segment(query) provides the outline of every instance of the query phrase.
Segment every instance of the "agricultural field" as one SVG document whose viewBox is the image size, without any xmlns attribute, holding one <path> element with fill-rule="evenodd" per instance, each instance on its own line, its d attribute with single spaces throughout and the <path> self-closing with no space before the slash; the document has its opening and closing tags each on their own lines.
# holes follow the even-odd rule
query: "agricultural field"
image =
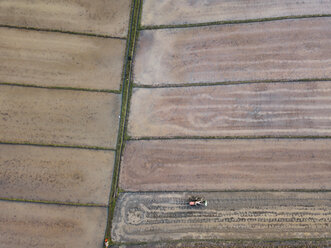
<svg viewBox="0 0 331 248">
<path fill-rule="evenodd" d="M 330 157 L 331 79 L 330 47 L 331 1 L 238 1 L 143 0 L 141 7 L 133 60 L 131 92 L 126 129 L 126 138 L 121 161 L 118 186 L 119 192 L 112 221 L 111 239 L 120 247 L 330 247 L 331 237 L 330 221 L 331 215 L 330 175 L 331 169 Z M 207 199 L 208 206 L 189 207 L 188 201 L 193 194 Z"/>
<path fill-rule="evenodd" d="M 113 176 L 118 164 L 117 151 L 122 109 L 123 69 L 127 63 L 126 48 L 132 0 L 95 1 L 75 0 L 54 1 L 50 0 L 17 0 L 13 1 L 0 1 L 0 190 L 0 248 L 23 247 L 48 248 L 99 248 L 103 247 L 104 239 L 109 236 L 109 222 L 112 196 Z"/>
<path fill-rule="evenodd" d="M 331 247 L 331 45 L 331 0 L 269 0 L 204 0 L 97 0 L 92 2 L 87 0 L 2 0 L 0 4 L 0 131 L 0 247 L 103 248 L 105 239 L 109 239 L 111 247 L 155 248 L 186 247 Z M 191 196 L 201 197 L 209 204 L 189 206 Z"/>
</svg>

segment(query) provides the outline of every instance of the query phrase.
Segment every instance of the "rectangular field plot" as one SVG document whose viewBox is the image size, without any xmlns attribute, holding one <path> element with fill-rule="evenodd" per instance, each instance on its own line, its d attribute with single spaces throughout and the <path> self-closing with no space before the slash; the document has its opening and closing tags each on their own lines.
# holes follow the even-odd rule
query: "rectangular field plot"
<svg viewBox="0 0 331 248">
<path fill-rule="evenodd" d="M 0 82 L 33 85 L 51 87 L 61 87 L 84 88 L 103 90 L 117 90 L 120 88 L 125 46 L 125 41 L 117 39 L 109 39 L 85 36 L 65 34 L 54 32 L 41 32 L 18 29 L 0 28 L 0 64 Z"/>
<path fill-rule="evenodd" d="M 30 27 L 46 29 L 66 31 L 88 33 L 106 35 L 124 37 L 127 35 L 129 20 L 130 6 L 131 0 L 94 0 L 92 5 L 89 0 L 64 0 L 60 1 L 54 0 L 0 0 L 0 24 L 24 27 Z"/>
<path fill-rule="evenodd" d="M 211 190 L 257 190 L 320 189 L 331 189 L 331 140 L 318 139 L 314 140 L 293 139 L 237 140 L 196 140 L 167 140 L 131 141 L 126 144 L 121 167 L 120 182 L 120 188 L 130 191 L 162 191 Z"/>
<path fill-rule="evenodd" d="M 331 18 L 315 18 L 299 19 L 254 23 L 222 25 L 186 28 L 150 30 L 145 30 L 140 33 L 134 66 L 134 82 L 139 85 L 147 85 L 198 84 L 237 81 L 290 80 L 331 78 L 331 65 L 330 58 L 331 48 L 330 44 L 331 34 Z"/>
<path fill-rule="evenodd" d="M 114 151 L 101 151 L 81 149 L 43 147 L 14 145 L 0 145 L 0 180 L 1 184 L 0 191 L 0 197 L 5 198 L 25 199 L 62 202 L 81 203 L 90 203 L 108 205 L 108 201 L 114 162 Z"/>
<path fill-rule="evenodd" d="M 64 90 L 45 89 L 0 85 L 0 141 L 5 142 L 26 143 L 49 144 L 80 146 L 93 146 L 109 148 L 116 148 L 118 125 L 118 118 L 120 110 L 120 95 L 107 93 Z"/>
<path fill-rule="evenodd" d="M 146 242 L 167 240 L 192 239 L 233 239 L 237 240 L 244 239 L 257 239 L 272 240 L 276 239 L 319 238 L 329 238 L 331 230 L 331 193 L 307 193 L 289 192 L 283 193 L 255 192 L 206 193 L 200 192 L 200 195 L 206 198 L 208 202 L 208 207 L 193 208 L 189 206 L 187 200 L 191 194 L 187 193 L 121 193 L 116 205 L 112 228 L 112 236 L 114 241 L 127 242 Z"/>
<path fill-rule="evenodd" d="M 209 0 L 205 1 L 195 0 L 144 0 L 142 16 L 142 24 L 147 26 L 162 25 L 191 24 L 222 21 L 232 21 L 282 17 L 291 16 L 316 15 L 331 14 L 331 1 L 329 0 L 318 1 L 314 0 L 297 1 L 289 0 L 255 0 L 251 1 L 243 0 Z"/>
<path fill-rule="evenodd" d="M 129 135 L 136 138 L 143 137 L 209 136 L 288 136 L 331 136 L 331 82 L 294 82 L 292 83 L 264 83 L 193 87 L 183 87 L 152 89 L 134 89 L 129 120 Z"/>
<path fill-rule="evenodd" d="M 0 201 L 0 240 L 1 248 L 25 247 L 44 248 L 72 248 L 76 247 L 83 248 L 102 247 L 105 228 L 106 228 L 107 208 L 81 207 L 40 204 L 1 201 Z"/>
</svg>

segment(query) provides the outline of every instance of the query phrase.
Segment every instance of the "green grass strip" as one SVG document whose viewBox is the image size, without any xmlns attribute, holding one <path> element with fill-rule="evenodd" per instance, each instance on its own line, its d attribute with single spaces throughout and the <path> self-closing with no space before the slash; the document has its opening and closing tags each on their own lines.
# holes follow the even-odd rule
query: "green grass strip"
<svg viewBox="0 0 331 248">
<path fill-rule="evenodd" d="M 132 60 L 134 55 L 135 45 L 137 38 L 138 32 L 137 34 L 138 27 L 139 15 L 141 11 L 141 0 L 132 0 L 131 9 L 130 26 L 129 26 L 127 43 L 125 60 L 123 76 L 122 91 L 122 100 L 121 115 L 119 131 L 117 143 L 115 162 L 113 173 L 113 176 L 109 201 L 109 205 L 108 220 L 105 234 L 105 238 L 108 238 L 111 242 L 111 229 L 114 212 L 119 189 L 118 188 L 118 182 L 120 167 L 122 153 L 125 146 L 125 142 L 127 137 L 126 132 L 126 128 L 128 112 L 130 97 L 132 93 L 132 86 L 131 82 L 132 72 Z"/>
</svg>

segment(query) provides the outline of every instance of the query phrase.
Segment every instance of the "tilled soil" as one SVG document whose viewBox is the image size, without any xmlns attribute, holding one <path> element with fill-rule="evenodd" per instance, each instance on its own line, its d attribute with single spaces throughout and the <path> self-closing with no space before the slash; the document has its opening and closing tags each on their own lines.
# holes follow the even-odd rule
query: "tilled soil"
<svg viewBox="0 0 331 248">
<path fill-rule="evenodd" d="M 211 22 L 227 21 L 240 20 L 244 20 L 292 16 L 307 15 L 314 15 L 329 14 L 331 11 L 331 1 L 329 0 L 320 1 L 312 0 L 299 1 L 287 0 L 256 0 L 252 1 L 240 0 L 209 0 L 205 1 L 197 0 L 144 0 L 143 8 L 142 23 L 144 25 L 161 25 L 188 24 Z"/>
<path fill-rule="evenodd" d="M 120 176 L 120 188 L 130 191 L 154 191 L 217 190 L 268 190 L 309 189 L 322 190 L 331 188 L 331 141 L 327 139 L 249 139 L 243 140 L 237 139 L 203 140 L 193 139 L 179 139 L 175 140 L 140 140 L 127 142 L 124 151 Z"/>
<path fill-rule="evenodd" d="M 83 248 L 102 247 L 104 232 L 106 226 L 107 208 L 93 207 L 83 207 L 43 204 L 15 202 L 0 201 L 0 248 L 11 248 L 15 247 L 26 248 L 77 248 L 75 247 Z"/>
<path fill-rule="evenodd" d="M 147 242 L 167 240 L 192 239 L 240 239 L 271 239 L 322 238 L 329 238 L 331 230 L 331 193 L 327 192 L 322 193 L 278 192 L 239 192 L 217 193 L 199 193 L 208 200 L 208 207 L 192 207 L 188 206 L 187 200 L 192 193 L 185 193 L 121 193 L 117 202 L 112 229 L 112 237 L 114 241 L 123 242 Z"/>
<path fill-rule="evenodd" d="M 225 85 L 196 87 L 181 87 L 154 89 L 139 88 L 134 90 L 131 103 L 128 132 L 131 137 L 166 137 L 189 136 L 274 136 L 326 136 L 331 135 L 331 118 L 331 81 L 321 82 L 262 83 Z"/>
<path fill-rule="evenodd" d="M 214 83 L 234 81 L 293 80 L 308 79 L 331 78 L 331 65 L 329 60 L 331 49 L 329 42 L 331 38 L 331 18 L 317 18 L 297 19 L 252 23 L 183 28 L 150 30 L 144 30 L 140 32 L 134 65 L 134 82 L 139 85 L 149 85 L 194 84 Z"/>
<path fill-rule="evenodd" d="M 48 89 L 0 85 L 0 141 L 7 142 L 47 144 L 81 146 L 94 146 L 110 148 L 115 148 L 117 139 L 118 124 L 120 108 L 120 95 L 107 93 Z"/>
<path fill-rule="evenodd" d="M 107 90 L 118 90 L 120 87 L 121 76 L 123 63 L 123 56 L 125 48 L 125 41 L 118 39 L 110 39 L 50 32 L 41 32 L 28 30 L 4 28 L 0 28 L 0 57 L 5 58 L 0 61 L 0 76 L 1 82 L 52 87 L 62 87 L 83 88 Z"/>
<path fill-rule="evenodd" d="M 108 200 L 111 183 L 115 153 L 112 151 L 104 151 L 69 148 L 48 147 L 16 145 L 0 145 L 0 197 L 13 199 L 24 199 L 44 201 L 49 201 L 79 203 L 88 203 L 108 205 Z"/>
<path fill-rule="evenodd" d="M 0 0 L 0 24 L 38 28 L 56 30 L 87 33 L 125 37 L 127 33 L 129 18 L 131 0 L 94 0 L 92 5 L 89 0 L 14 0 Z"/>
</svg>

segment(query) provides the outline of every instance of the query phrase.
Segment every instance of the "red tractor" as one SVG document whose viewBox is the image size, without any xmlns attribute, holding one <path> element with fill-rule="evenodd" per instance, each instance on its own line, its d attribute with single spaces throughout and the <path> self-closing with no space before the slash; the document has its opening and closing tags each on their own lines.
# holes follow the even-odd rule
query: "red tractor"
<svg viewBox="0 0 331 248">
<path fill-rule="evenodd" d="M 206 201 L 203 197 L 195 196 L 191 196 L 189 199 L 189 205 L 192 206 L 207 206 L 207 199 Z"/>
</svg>

